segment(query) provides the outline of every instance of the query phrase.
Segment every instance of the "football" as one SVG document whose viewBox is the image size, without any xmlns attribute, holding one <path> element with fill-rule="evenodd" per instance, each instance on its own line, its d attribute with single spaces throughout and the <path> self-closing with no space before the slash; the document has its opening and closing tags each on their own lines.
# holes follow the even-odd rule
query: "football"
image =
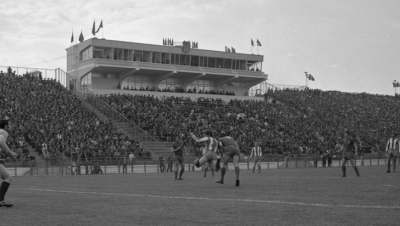
<svg viewBox="0 0 400 226">
<path fill-rule="evenodd" d="M 243 122 L 245 120 L 246 116 L 244 113 L 240 113 L 237 115 L 237 119 L 239 122 Z"/>
</svg>

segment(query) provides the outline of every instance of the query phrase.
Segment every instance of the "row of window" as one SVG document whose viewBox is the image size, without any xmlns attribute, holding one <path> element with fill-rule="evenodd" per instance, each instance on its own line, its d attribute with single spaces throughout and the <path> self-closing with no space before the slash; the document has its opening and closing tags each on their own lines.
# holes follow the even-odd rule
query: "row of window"
<svg viewBox="0 0 400 226">
<path fill-rule="evenodd" d="M 128 61 L 146 62 L 163 64 L 167 64 L 189 66 L 200 67 L 219 68 L 239 70 L 245 70 L 260 71 L 262 63 L 257 61 L 239 60 L 226 58 L 206 57 L 193 55 L 156 52 L 137 50 L 123 49 L 102 47 L 98 47 L 90 47 L 82 51 L 80 55 L 80 60 L 85 60 L 94 58 L 119 60 Z"/>
</svg>

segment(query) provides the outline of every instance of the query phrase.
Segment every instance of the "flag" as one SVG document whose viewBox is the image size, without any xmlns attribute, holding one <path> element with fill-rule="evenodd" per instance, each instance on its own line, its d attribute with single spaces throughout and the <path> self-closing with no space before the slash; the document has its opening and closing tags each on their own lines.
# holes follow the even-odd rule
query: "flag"
<svg viewBox="0 0 400 226">
<path fill-rule="evenodd" d="M 92 34 L 95 35 L 96 33 L 95 26 L 95 22 L 94 20 L 92 30 Z"/>
<path fill-rule="evenodd" d="M 400 83 L 395 80 L 393 83 L 393 87 L 400 87 Z"/>
<path fill-rule="evenodd" d="M 254 42 L 251 38 L 251 45 L 254 46 Z"/>
<path fill-rule="evenodd" d="M 74 41 L 74 36 L 72 31 L 71 42 L 72 44 Z"/>
<path fill-rule="evenodd" d="M 236 50 L 232 47 L 231 46 L 232 52 L 232 53 L 236 53 Z"/>
<path fill-rule="evenodd" d="M 309 74 L 306 72 L 304 72 L 307 79 L 309 79 Z"/>
<path fill-rule="evenodd" d="M 101 19 L 101 22 L 97 30 L 96 29 L 96 33 L 99 32 L 100 29 L 103 28 L 103 24 Z"/>
<path fill-rule="evenodd" d="M 309 80 L 314 81 L 315 81 L 314 77 L 310 74 L 309 76 Z"/>
<path fill-rule="evenodd" d="M 259 40 L 257 38 L 257 46 L 262 46 Z"/>
<path fill-rule="evenodd" d="M 171 39 L 171 40 L 171 44 L 173 47 L 174 43 L 173 39 Z"/>
<path fill-rule="evenodd" d="M 84 37 L 82 33 L 82 30 L 81 33 L 79 37 L 79 41 L 82 43 L 84 41 Z"/>
<path fill-rule="evenodd" d="M 225 48 L 225 52 L 229 52 L 229 49 L 226 45 Z"/>
</svg>

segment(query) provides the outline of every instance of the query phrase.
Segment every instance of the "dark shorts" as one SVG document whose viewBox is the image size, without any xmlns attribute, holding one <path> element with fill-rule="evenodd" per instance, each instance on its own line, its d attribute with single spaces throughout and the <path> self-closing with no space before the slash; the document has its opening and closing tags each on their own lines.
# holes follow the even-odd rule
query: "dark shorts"
<svg viewBox="0 0 400 226">
<path fill-rule="evenodd" d="M 261 162 L 262 156 L 258 156 L 254 157 L 254 162 L 255 164 Z"/>
<path fill-rule="evenodd" d="M 353 160 L 351 159 L 355 160 L 356 158 L 356 156 L 354 152 L 345 152 L 343 155 L 343 159 L 346 160 Z"/>
<path fill-rule="evenodd" d="M 399 153 L 399 151 L 395 149 L 390 149 L 392 150 L 388 150 L 388 156 L 391 157 L 397 157 Z"/>
<path fill-rule="evenodd" d="M 183 156 L 174 156 L 174 163 L 180 163 L 178 164 L 184 163 L 184 159 Z"/>
<path fill-rule="evenodd" d="M 240 156 L 240 152 L 239 147 L 231 146 L 226 146 L 228 147 L 224 147 L 223 152 L 223 154 L 228 156 L 232 158 L 235 156 Z"/>
</svg>

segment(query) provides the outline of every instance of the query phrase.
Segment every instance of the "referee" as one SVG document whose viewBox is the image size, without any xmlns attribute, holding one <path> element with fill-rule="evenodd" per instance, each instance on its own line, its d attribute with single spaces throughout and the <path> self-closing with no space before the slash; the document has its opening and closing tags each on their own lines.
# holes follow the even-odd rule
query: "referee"
<svg viewBox="0 0 400 226">
<path fill-rule="evenodd" d="M 392 133 L 392 137 L 387 141 L 385 153 L 388 158 L 388 162 L 387 167 L 388 165 L 387 172 L 385 173 L 390 173 L 391 163 L 392 160 L 393 162 L 393 171 L 394 173 L 396 169 L 396 165 L 397 155 L 399 154 L 399 150 L 400 144 L 399 146 L 399 141 L 396 137 L 396 133 Z"/>
</svg>

